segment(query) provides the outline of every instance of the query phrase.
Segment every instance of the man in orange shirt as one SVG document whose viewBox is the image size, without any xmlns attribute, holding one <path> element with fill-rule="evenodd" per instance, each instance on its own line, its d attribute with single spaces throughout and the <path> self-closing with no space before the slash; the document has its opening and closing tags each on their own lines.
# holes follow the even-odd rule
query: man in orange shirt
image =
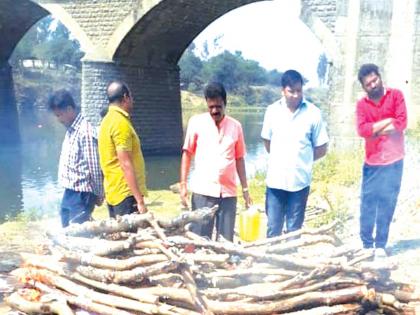
<svg viewBox="0 0 420 315">
<path fill-rule="evenodd" d="M 193 210 L 205 207 L 220 206 L 215 217 L 206 222 L 192 224 L 192 231 L 200 235 L 211 238 L 215 223 L 217 234 L 222 236 L 228 240 L 233 241 L 237 199 L 236 194 L 237 174 L 241 184 L 245 206 L 249 207 L 251 203 L 247 182 L 244 157 L 245 153 L 245 146 L 242 128 L 240 123 L 231 117 L 225 115 L 226 103 L 226 91 L 221 83 L 210 83 L 204 91 L 208 112 L 193 116 L 189 122 L 182 153 L 180 187 L 181 201 L 184 206 L 188 207 L 187 180 L 190 168 L 191 161 L 194 155 L 194 170 L 191 180 L 191 189 L 193 193 L 191 200 Z"/>
</svg>

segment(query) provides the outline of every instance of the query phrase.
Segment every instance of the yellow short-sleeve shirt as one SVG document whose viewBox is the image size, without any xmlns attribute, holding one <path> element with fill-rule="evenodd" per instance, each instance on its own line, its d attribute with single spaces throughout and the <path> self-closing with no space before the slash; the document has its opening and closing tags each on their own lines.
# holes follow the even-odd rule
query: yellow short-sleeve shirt
<svg viewBox="0 0 420 315">
<path fill-rule="evenodd" d="M 132 196 L 132 193 L 127 184 L 117 156 L 117 151 L 128 151 L 132 153 L 133 163 L 138 186 L 140 191 L 143 195 L 147 195 L 144 158 L 142 154 L 140 140 L 129 118 L 129 114 L 118 106 L 110 104 L 108 113 L 103 119 L 100 126 L 98 143 L 99 149 L 100 163 L 104 176 L 104 185 L 106 201 L 111 205 L 116 205 L 123 201 L 127 196 Z"/>
</svg>

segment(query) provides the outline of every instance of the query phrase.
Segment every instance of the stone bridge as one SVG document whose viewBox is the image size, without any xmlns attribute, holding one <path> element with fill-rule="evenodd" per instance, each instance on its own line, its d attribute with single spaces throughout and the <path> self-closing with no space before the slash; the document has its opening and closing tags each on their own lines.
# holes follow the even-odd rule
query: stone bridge
<svg viewBox="0 0 420 315">
<path fill-rule="evenodd" d="M 98 122 L 100 108 L 106 104 L 104 92 L 106 84 L 112 79 L 119 78 L 129 83 L 136 100 L 136 107 L 133 116 L 134 125 L 141 135 L 144 151 L 153 153 L 180 152 L 182 140 L 182 118 L 181 113 L 178 62 L 184 51 L 197 35 L 211 23 L 224 14 L 241 6 L 262 0 L 12 0 L 0 0 L 0 108 L 0 116 L 9 99 L 13 98 L 12 75 L 8 60 L 16 45 L 32 25 L 47 15 L 52 14 L 59 19 L 79 41 L 86 54 L 82 61 L 82 111 L 94 122 Z M 329 73 L 330 95 L 330 130 L 333 135 L 353 135 L 354 102 L 360 90 L 356 78 L 358 66 L 365 62 L 373 62 L 382 67 L 387 84 L 403 89 L 406 96 L 411 116 L 411 123 L 416 122 L 420 106 L 420 0 L 301 0 L 301 18 L 323 45 L 331 65 Z M 3 118 L 0 123 L 9 126 L 12 133 L 17 120 Z"/>
</svg>

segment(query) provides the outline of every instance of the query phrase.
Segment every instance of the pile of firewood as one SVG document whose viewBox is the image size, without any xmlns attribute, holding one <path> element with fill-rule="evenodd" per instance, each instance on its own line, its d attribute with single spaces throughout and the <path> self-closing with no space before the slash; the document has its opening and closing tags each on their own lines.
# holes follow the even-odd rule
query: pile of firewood
<svg viewBox="0 0 420 315">
<path fill-rule="evenodd" d="M 202 221 L 218 211 L 214 208 L 185 213 L 171 220 L 156 220 L 151 213 L 129 215 L 113 219 L 76 224 L 64 229 L 61 233 L 48 235 L 51 242 L 42 254 L 22 254 L 24 265 L 13 272 L 25 284 L 5 299 L 15 309 L 30 314 L 74 314 L 79 310 L 84 310 L 92 314 L 110 315 L 141 314 L 300 314 L 363 314 L 375 311 L 386 314 L 416 314 L 413 301 L 419 301 L 420 295 L 412 286 L 391 281 L 388 277 L 393 266 L 385 262 L 381 265 L 371 261 L 372 253 L 348 248 L 340 243 L 334 233 L 334 224 L 316 229 L 304 229 L 274 238 L 248 243 L 236 244 L 222 240 L 214 241 L 200 237 L 188 230 L 188 223 L 195 221 Z"/>
</svg>

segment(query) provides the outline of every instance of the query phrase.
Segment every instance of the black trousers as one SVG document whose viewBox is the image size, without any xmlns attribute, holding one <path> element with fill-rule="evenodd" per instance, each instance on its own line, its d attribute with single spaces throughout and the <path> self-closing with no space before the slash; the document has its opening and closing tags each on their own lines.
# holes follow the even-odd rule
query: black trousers
<svg viewBox="0 0 420 315">
<path fill-rule="evenodd" d="M 120 216 L 127 214 L 131 214 L 132 213 L 137 212 L 137 203 L 134 197 L 130 196 L 126 198 L 123 201 L 116 205 L 112 205 L 108 204 L 108 209 L 110 218 L 115 218 L 117 215 Z"/>
<path fill-rule="evenodd" d="M 214 217 L 204 222 L 196 223 L 191 223 L 191 230 L 196 234 L 207 237 L 211 239 L 214 227 L 215 226 L 218 235 L 222 235 L 226 240 L 233 241 L 236 212 L 237 197 L 230 197 L 220 198 L 202 195 L 194 193 L 192 195 L 192 211 L 205 207 L 212 207 L 218 204 L 219 208 Z"/>
</svg>

